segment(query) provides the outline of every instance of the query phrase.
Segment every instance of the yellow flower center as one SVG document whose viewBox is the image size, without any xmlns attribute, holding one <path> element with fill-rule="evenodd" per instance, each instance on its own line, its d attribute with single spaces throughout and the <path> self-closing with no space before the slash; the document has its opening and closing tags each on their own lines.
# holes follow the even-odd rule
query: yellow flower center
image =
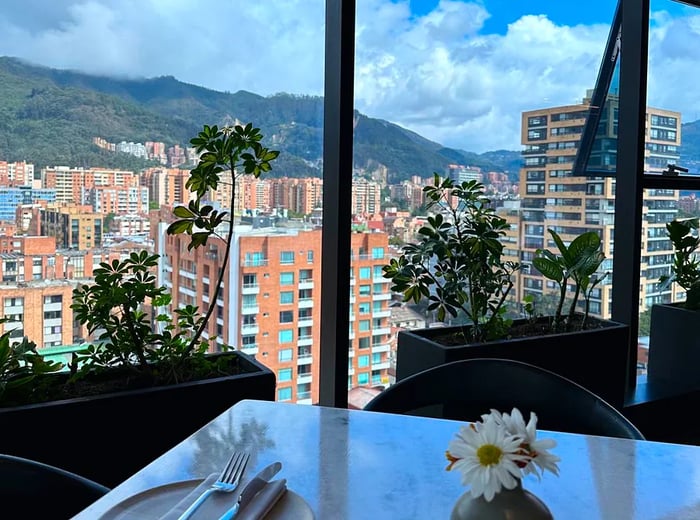
<svg viewBox="0 0 700 520">
<path fill-rule="evenodd" d="M 477 449 L 476 454 L 482 466 L 488 466 L 498 464 L 503 454 L 502 450 L 498 446 L 490 444 L 484 444 Z"/>
</svg>

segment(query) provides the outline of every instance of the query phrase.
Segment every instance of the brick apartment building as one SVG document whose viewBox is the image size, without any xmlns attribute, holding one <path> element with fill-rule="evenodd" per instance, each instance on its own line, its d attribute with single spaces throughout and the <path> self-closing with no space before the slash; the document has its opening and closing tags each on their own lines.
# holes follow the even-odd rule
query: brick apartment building
<svg viewBox="0 0 700 520">
<path fill-rule="evenodd" d="M 216 337 L 219 343 L 233 345 L 256 358 L 273 370 L 277 377 L 277 400 L 304 403 L 318 403 L 318 379 L 320 344 L 320 326 L 321 230 L 239 226 L 233 243 L 228 271 L 225 275 L 224 291 L 217 299 L 215 313 L 206 337 Z M 389 281 L 381 277 L 381 267 L 387 262 L 388 236 L 383 233 L 354 233 L 352 237 L 352 275 L 349 281 L 350 315 L 348 388 L 359 386 L 380 385 L 389 383 L 390 337 Z M 224 251 L 224 241 L 212 239 L 207 246 L 193 251 L 187 251 L 188 237 L 161 235 L 164 256 L 161 268 L 162 282 L 173 294 L 173 307 L 192 303 L 205 310 L 210 305 L 218 270 Z"/>
</svg>

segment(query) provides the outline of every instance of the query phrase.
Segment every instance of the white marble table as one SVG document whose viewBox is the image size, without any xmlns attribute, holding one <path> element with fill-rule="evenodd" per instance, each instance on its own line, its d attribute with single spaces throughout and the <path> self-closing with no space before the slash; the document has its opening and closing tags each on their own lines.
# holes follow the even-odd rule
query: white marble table
<svg viewBox="0 0 700 520">
<path fill-rule="evenodd" d="M 138 492 L 170 482 L 203 477 L 219 470 L 233 448 L 250 450 L 252 454 L 249 474 L 278 459 L 284 466 L 278 477 L 287 479 L 289 488 L 305 498 L 319 519 L 419 519 L 448 518 L 453 504 L 464 491 L 458 473 L 445 471 L 444 451 L 461 424 L 452 421 L 311 406 L 246 400 L 239 403 L 120 485 L 75 518 L 82 520 L 95 520 L 117 503 Z M 541 436 L 554 437 L 558 443 L 555 453 L 562 458 L 559 477 L 548 473 L 539 482 L 534 476 L 524 479 L 524 486 L 547 503 L 556 520 L 584 520 L 700 519 L 700 447 L 549 432 Z"/>
</svg>

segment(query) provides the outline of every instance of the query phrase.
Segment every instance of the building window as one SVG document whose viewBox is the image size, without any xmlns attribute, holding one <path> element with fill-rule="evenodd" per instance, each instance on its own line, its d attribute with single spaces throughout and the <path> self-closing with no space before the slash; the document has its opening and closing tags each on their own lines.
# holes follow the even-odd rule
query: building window
<svg viewBox="0 0 700 520">
<path fill-rule="evenodd" d="M 292 399 L 292 388 L 290 387 L 285 387 L 283 388 L 279 388 L 277 392 L 277 400 L 280 401 L 288 401 Z"/>
<path fill-rule="evenodd" d="M 359 272 L 359 279 L 366 280 L 371 278 L 371 271 L 370 267 L 360 267 Z"/>
<path fill-rule="evenodd" d="M 244 274 L 243 277 L 243 286 L 251 288 L 252 287 L 257 287 L 257 275 L 255 274 Z"/>
<path fill-rule="evenodd" d="M 283 304 L 290 304 L 294 303 L 294 292 L 292 291 L 284 291 L 280 292 L 280 303 Z"/>
<path fill-rule="evenodd" d="M 359 330 L 362 332 L 371 330 L 370 329 L 370 320 L 360 320 L 359 323 Z"/>
<path fill-rule="evenodd" d="M 293 330 L 287 329 L 283 330 L 278 331 L 278 340 L 280 344 L 289 343 L 293 341 Z"/>
<path fill-rule="evenodd" d="M 283 368 L 278 371 L 278 380 L 277 378 L 278 383 L 280 382 L 284 382 L 291 381 L 292 379 L 292 369 L 290 368 Z"/>
<path fill-rule="evenodd" d="M 368 302 L 358 303 L 358 310 L 359 314 L 369 314 L 370 312 L 370 303 Z"/>
<path fill-rule="evenodd" d="M 369 366 L 369 356 L 367 355 L 363 355 L 358 357 L 358 367 L 360 368 L 364 368 Z"/>
<path fill-rule="evenodd" d="M 44 304 L 61 303 L 62 303 L 62 295 L 52 295 L 48 296 L 44 296 Z"/>
<path fill-rule="evenodd" d="M 373 268 L 373 277 L 376 278 L 382 278 L 383 276 L 383 266 L 381 265 L 375 265 Z"/>
<path fill-rule="evenodd" d="M 280 264 L 285 265 L 295 264 L 294 263 L 294 252 L 292 251 L 282 251 L 280 254 Z"/>
<path fill-rule="evenodd" d="M 242 295 L 242 307 L 245 308 L 251 308 L 257 306 L 257 300 L 256 295 Z"/>
<path fill-rule="evenodd" d="M 292 361 L 293 357 L 293 350 L 291 349 L 281 349 L 278 353 L 278 358 L 279 362 L 287 362 Z"/>
<path fill-rule="evenodd" d="M 358 384 L 361 385 L 368 385 L 369 383 L 369 374 L 367 373 L 359 373 L 358 376 Z"/>
<path fill-rule="evenodd" d="M 381 353 L 373 353 L 372 356 L 372 362 L 373 364 L 377 364 L 382 362 L 381 357 Z"/>
<path fill-rule="evenodd" d="M 281 311 L 279 314 L 279 321 L 281 324 L 293 322 L 294 318 L 294 312 L 292 311 Z"/>
<path fill-rule="evenodd" d="M 358 339 L 358 348 L 361 349 L 369 349 L 370 347 L 370 338 L 368 337 L 363 337 Z"/>
<path fill-rule="evenodd" d="M 359 295 L 363 296 L 367 296 L 371 294 L 371 286 L 367 284 L 368 285 L 360 285 L 359 288 Z"/>
<path fill-rule="evenodd" d="M 280 273 L 280 284 L 281 286 L 292 285 L 294 284 L 294 273 L 292 272 L 282 272 L 284 273 Z"/>
<path fill-rule="evenodd" d="M 313 250 L 308 250 L 307 253 L 307 263 L 312 264 L 314 259 L 314 254 Z"/>
</svg>

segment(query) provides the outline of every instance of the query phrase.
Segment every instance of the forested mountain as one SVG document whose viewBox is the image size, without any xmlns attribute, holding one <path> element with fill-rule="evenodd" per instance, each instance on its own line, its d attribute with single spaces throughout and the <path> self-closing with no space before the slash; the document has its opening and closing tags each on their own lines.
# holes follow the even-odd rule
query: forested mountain
<svg viewBox="0 0 700 520">
<path fill-rule="evenodd" d="M 245 122 L 253 121 L 282 153 L 276 165 L 275 174 L 297 176 L 321 175 L 323 106 L 321 97 L 283 94 L 265 97 L 249 92 L 224 93 L 181 82 L 170 76 L 139 80 L 102 77 L 30 65 L 13 58 L 0 58 L 0 160 L 26 160 L 41 168 L 48 165 L 97 166 L 140 168 L 148 163 L 132 156 L 105 152 L 92 144 L 92 137 L 99 136 L 110 142 L 129 142 L 162 141 L 168 146 L 179 144 L 184 146 L 203 124 L 223 124 L 237 120 Z M 370 170 L 382 165 L 387 168 L 389 182 L 397 182 L 413 175 L 427 176 L 436 171 L 442 172 L 451 163 L 479 166 L 488 170 L 510 172 L 511 178 L 516 179 L 521 158 L 519 151 L 500 151 L 481 154 L 448 148 L 392 123 L 356 113 L 355 140 L 355 167 Z"/>
</svg>

